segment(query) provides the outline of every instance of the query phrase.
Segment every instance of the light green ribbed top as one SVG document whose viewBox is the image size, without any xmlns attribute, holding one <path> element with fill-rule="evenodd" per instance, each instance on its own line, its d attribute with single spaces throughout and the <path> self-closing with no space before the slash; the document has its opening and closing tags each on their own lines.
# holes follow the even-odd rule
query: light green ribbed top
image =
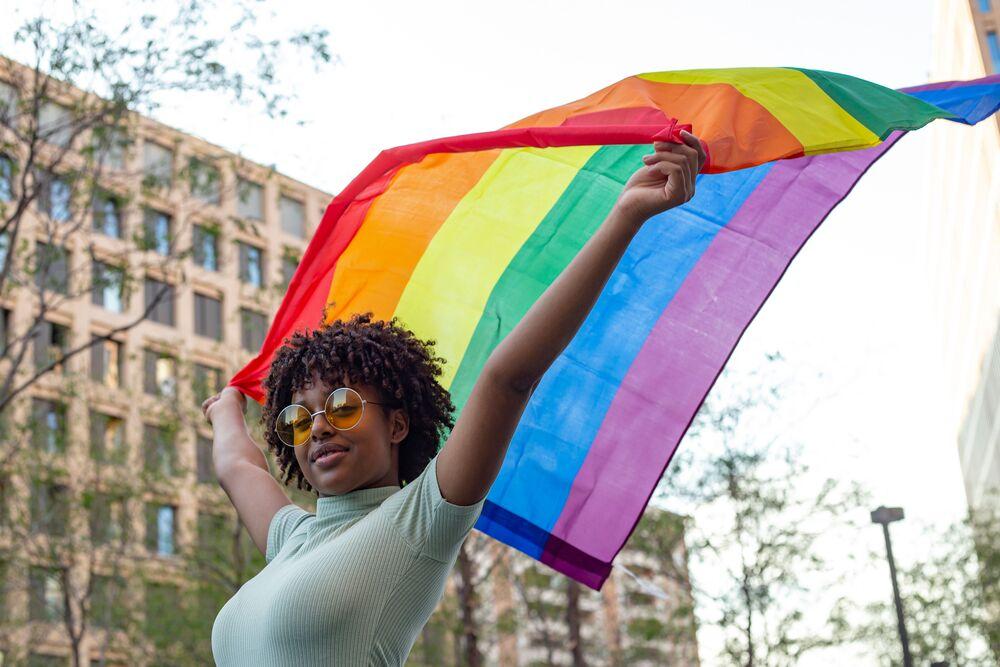
<svg viewBox="0 0 1000 667">
<path fill-rule="evenodd" d="M 392 486 L 364 489 L 337 496 L 318 498 L 315 515 L 290 504 L 277 511 L 269 527 L 266 554 L 267 565 L 222 607 L 212 628 L 212 651 L 220 667 L 259 665 L 319 666 L 402 665 L 421 630 L 438 603 L 461 544 L 481 512 L 484 500 L 472 506 L 453 505 L 442 498 L 437 481 L 436 456 L 414 481 L 403 488 Z"/>
</svg>

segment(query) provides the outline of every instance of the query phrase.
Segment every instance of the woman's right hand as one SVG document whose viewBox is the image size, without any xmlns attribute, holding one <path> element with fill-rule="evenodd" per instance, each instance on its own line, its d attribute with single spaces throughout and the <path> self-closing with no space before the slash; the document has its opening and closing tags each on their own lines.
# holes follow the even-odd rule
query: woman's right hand
<svg viewBox="0 0 1000 667">
<path fill-rule="evenodd" d="M 206 399 L 202 404 L 202 410 L 207 420 L 211 423 L 213 422 L 213 415 L 219 410 L 236 409 L 242 415 L 246 407 L 246 397 L 237 389 L 231 386 L 227 386 L 217 394 Z"/>
</svg>

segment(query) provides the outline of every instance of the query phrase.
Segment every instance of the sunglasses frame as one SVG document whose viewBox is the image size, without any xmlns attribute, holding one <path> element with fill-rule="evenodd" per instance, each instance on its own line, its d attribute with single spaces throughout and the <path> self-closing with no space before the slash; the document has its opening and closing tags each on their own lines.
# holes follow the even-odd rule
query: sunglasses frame
<svg viewBox="0 0 1000 667">
<path fill-rule="evenodd" d="M 357 390 L 349 387 L 340 387 L 331 391 L 324 402 L 324 407 L 322 410 L 312 413 L 304 406 L 300 404 L 294 403 L 288 405 L 280 411 L 275 421 L 275 433 L 280 442 L 286 446 L 291 447 L 299 447 L 307 443 L 308 439 L 304 442 L 298 445 L 286 443 L 281 435 L 277 427 L 277 423 L 283 413 L 288 409 L 296 406 L 302 409 L 309 414 L 310 430 L 317 414 L 322 414 L 331 428 L 340 431 L 347 431 L 352 430 L 360 424 L 364 416 L 366 404 L 371 404 L 387 406 L 387 403 L 366 400 Z M 344 390 L 355 393 L 361 401 L 361 413 L 357 421 L 351 426 L 347 428 L 341 428 L 334 425 L 326 414 L 328 405 L 334 394 L 340 390 Z"/>
</svg>

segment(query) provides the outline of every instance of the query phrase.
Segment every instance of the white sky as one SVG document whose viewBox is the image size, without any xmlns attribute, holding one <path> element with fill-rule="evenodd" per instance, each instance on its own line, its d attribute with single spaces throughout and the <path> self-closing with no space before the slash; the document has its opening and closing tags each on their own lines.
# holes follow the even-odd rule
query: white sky
<svg viewBox="0 0 1000 667">
<path fill-rule="evenodd" d="M 268 121 L 222 102 L 205 98 L 171 100 L 158 118 L 330 192 L 337 192 L 382 148 L 441 136 L 493 129 L 538 110 L 571 101 L 623 77 L 642 71 L 708 67 L 793 65 L 844 72 L 893 87 L 925 83 L 930 62 L 931 0 L 716 2 L 552 2 L 509 0 L 503 3 L 421 2 L 282 3 L 280 23 L 328 27 L 340 63 L 317 75 L 309 67 L 293 73 L 297 116 L 308 122 L 303 126 Z M 761 362 L 763 352 L 780 350 L 806 378 L 823 373 L 814 393 L 825 398 L 810 412 L 815 396 L 804 396 L 778 417 L 805 445 L 810 464 L 833 475 L 861 480 L 872 490 L 875 504 L 903 505 L 908 520 L 893 527 L 897 559 L 904 563 L 921 554 L 917 524 L 957 519 L 965 508 L 955 437 L 936 405 L 938 384 L 922 360 L 937 353 L 925 298 L 925 197 L 914 196 L 915 184 L 925 183 L 931 133 L 913 132 L 877 164 L 807 244 L 742 341 L 730 365 L 745 368 Z M 884 562 L 870 578 L 876 594 L 890 595 Z M 874 526 L 858 539 L 858 547 L 879 546 L 880 533 Z M 703 636 L 702 658 L 711 665 L 713 637 Z"/>
</svg>

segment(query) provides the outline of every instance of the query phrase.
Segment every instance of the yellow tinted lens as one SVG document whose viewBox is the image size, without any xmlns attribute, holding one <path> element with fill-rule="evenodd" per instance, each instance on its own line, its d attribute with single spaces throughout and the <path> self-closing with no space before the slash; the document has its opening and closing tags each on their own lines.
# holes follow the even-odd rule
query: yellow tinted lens
<svg viewBox="0 0 1000 667">
<path fill-rule="evenodd" d="M 277 418 L 275 428 L 279 439 L 288 446 L 298 446 L 308 441 L 312 426 L 312 421 L 308 412 L 302 405 L 290 405 L 283 409 Z"/>
<path fill-rule="evenodd" d="M 325 408 L 327 419 L 336 428 L 345 430 L 354 427 L 360 421 L 362 413 L 362 400 L 360 395 L 354 390 L 347 388 L 340 388 L 331 393 L 327 400 Z"/>
</svg>

